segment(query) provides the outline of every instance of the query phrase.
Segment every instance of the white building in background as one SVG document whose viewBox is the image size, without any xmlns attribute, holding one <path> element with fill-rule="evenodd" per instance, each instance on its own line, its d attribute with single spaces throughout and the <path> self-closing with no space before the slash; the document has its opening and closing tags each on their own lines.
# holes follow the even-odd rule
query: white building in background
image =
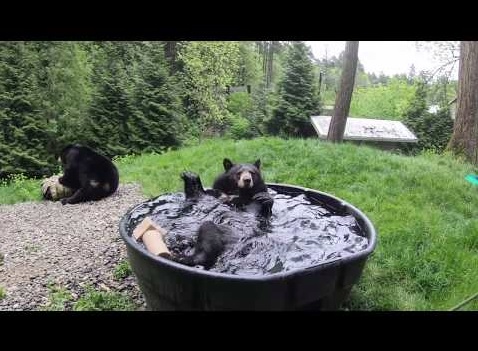
<svg viewBox="0 0 478 351">
<path fill-rule="evenodd" d="M 448 103 L 448 104 L 450 107 L 450 114 L 452 119 L 455 120 L 457 104 L 457 97 L 455 97 L 455 98 Z"/>
<path fill-rule="evenodd" d="M 385 149 L 393 149 L 398 148 L 399 144 L 404 143 L 417 143 L 418 139 L 401 121 L 348 117 L 347 120 L 343 139 L 346 141 L 348 140 L 360 144 L 367 144 L 376 146 Z M 310 116 L 311 122 L 320 139 L 326 140 L 332 116 Z"/>
</svg>

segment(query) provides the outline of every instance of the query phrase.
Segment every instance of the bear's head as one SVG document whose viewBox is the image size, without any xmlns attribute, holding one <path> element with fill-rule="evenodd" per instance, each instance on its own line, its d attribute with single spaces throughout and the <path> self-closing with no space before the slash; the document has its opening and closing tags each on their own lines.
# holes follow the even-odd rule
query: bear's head
<svg viewBox="0 0 478 351">
<path fill-rule="evenodd" d="M 240 189 L 252 189 L 255 185 L 259 185 L 263 183 L 262 174 L 261 176 L 260 167 L 261 163 L 260 159 L 257 160 L 252 164 L 247 163 L 235 164 L 226 157 L 223 162 L 224 167 L 227 177 L 234 182 L 235 185 Z"/>
<path fill-rule="evenodd" d="M 59 156 L 57 160 L 63 165 L 66 165 L 70 159 L 77 157 L 78 151 L 82 146 L 78 144 L 67 144 L 61 151 Z"/>
</svg>

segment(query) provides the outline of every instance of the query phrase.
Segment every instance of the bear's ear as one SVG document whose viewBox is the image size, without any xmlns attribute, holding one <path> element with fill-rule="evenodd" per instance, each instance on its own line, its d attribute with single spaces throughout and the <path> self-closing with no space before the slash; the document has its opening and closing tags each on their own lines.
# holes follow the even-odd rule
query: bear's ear
<svg viewBox="0 0 478 351">
<path fill-rule="evenodd" d="M 223 163 L 225 171 L 227 171 L 234 166 L 233 165 L 233 164 L 231 160 L 227 158 L 226 157 L 223 161 Z"/>
<path fill-rule="evenodd" d="M 258 159 L 254 162 L 254 166 L 258 167 L 256 168 L 259 169 L 260 169 L 261 163 L 260 159 Z"/>
</svg>

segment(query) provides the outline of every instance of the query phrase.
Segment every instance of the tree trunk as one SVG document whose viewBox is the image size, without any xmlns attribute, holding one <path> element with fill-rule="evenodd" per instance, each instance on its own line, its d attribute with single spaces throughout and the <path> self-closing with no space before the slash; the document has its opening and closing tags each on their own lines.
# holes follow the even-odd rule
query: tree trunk
<svg viewBox="0 0 478 351">
<path fill-rule="evenodd" d="M 334 142 L 342 142 L 346 124 L 347 117 L 349 112 L 352 95 L 353 90 L 358 59 L 358 53 L 359 41 L 348 41 L 345 46 L 344 61 L 341 77 L 341 85 L 336 97 L 334 110 L 334 114 L 331 120 L 328 133 L 327 140 Z"/>
<path fill-rule="evenodd" d="M 269 48 L 267 62 L 267 70 L 266 68 L 267 74 L 266 72 L 267 78 L 267 87 L 270 87 L 271 81 L 271 69 L 273 57 L 273 43 L 272 40 L 269 44 Z"/>
<path fill-rule="evenodd" d="M 268 60 L 267 71 L 267 87 L 270 87 L 272 81 L 273 67 L 273 60 L 276 43 L 277 42 L 271 41 L 269 44 Z"/>
<path fill-rule="evenodd" d="M 175 72 L 176 68 L 177 50 L 177 41 L 167 41 L 165 45 L 165 56 L 170 65 L 170 67 L 171 73 Z"/>
<path fill-rule="evenodd" d="M 264 42 L 262 41 L 255 41 L 257 50 L 259 56 L 262 56 L 263 52 Z"/>
<path fill-rule="evenodd" d="M 462 41 L 460 45 L 460 55 L 458 85 L 457 104 L 456 116 L 453 134 L 447 147 L 456 154 L 464 154 L 468 160 L 475 164 L 478 164 L 478 71 L 478 41 Z"/>
<path fill-rule="evenodd" d="M 266 76 L 266 72 L 268 53 L 268 41 L 264 41 L 263 43 L 262 52 L 262 60 L 263 68 L 262 66 L 263 72 L 265 79 L 267 78 Z"/>
</svg>

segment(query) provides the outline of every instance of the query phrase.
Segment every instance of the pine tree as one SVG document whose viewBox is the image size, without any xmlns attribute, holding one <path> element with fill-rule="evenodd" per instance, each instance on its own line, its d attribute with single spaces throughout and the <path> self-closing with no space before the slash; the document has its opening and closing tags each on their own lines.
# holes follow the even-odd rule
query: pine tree
<svg viewBox="0 0 478 351">
<path fill-rule="evenodd" d="M 50 140 L 54 138 L 52 131 L 49 127 L 43 115 L 40 114 L 40 90 L 36 73 L 38 65 L 38 57 L 32 45 L 22 42 L 11 42 L 0 45 L 0 79 L 1 83 L 0 96 L 0 120 L 2 135 L 0 139 L 2 154 L 0 168 L 0 176 L 16 173 L 23 173 L 30 176 L 38 176 L 47 174 L 56 167 L 52 151 L 48 146 Z"/>
<path fill-rule="evenodd" d="M 273 112 L 272 117 L 267 124 L 267 128 L 270 133 L 291 136 L 306 136 L 310 135 L 310 116 L 317 113 L 319 108 L 317 85 L 318 80 L 315 73 L 313 64 L 310 58 L 311 55 L 310 50 L 303 42 L 293 42 L 289 49 L 285 62 L 285 71 L 281 81 L 279 83 L 278 99 L 279 99 L 278 105 Z"/>
<path fill-rule="evenodd" d="M 426 149 L 431 149 L 440 152 L 445 149 L 453 131 L 453 121 L 450 116 L 450 110 L 446 107 L 442 108 L 435 114 L 431 113 L 427 111 L 427 87 L 423 81 L 418 81 L 415 96 L 406 111 L 403 120 L 404 124 L 414 132 L 418 139 L 418 144 L 406 145 L 401 148 L 409 152 L 417 152 Z"/>
<path fill-rule="evenodd" d="M 423 115 L 426 111 L 426 99 L 427 95 L 426 86 L 423 81 L 417 81 L 417 86 L 414 99 L 411 101 L 405 113 L 404 119 L 409 126 L 413 127 L 413 123 Z"/>
<path fill-rule="evenodd" d="M 91 85 L 89 81 L 90 70 L 86 58 L 86 53 L 82 47 L 87 43 L 61 42 L 33 42 L 29 44 L 37 58 L 37 65 L 34 71 L 36 75 L 38 84 L 37 97 L 39 104 L 38 114 L 46 123 L 49 133 L 54 136 L 44 146 L 53 154 L 58 152 L 65 144 L 74 142 L 83 131 L 81 127 L 89 106 Z"/>
<path fill-rule="evenodd" d="M 268 92 L 264 82 L 259 84 L 256 88 L 252 90 L 251 99 L 251 106 L 246 116 L 250 123 L 251 133 L 255 136 L 265 135 L 265 125 L 266 121 L 270 118 L 271 112 L 270 106 L 271 94 Z"/>
<path fill-rule="evenodd" d="M 143 56 L 140 62 L 139 77 L 134 94 L 134 100 L 135 110 L 128 120 L 128 129 L 130 133 L 131 146 L 132 152 L 137 153 L 144 151 L 160 151 L 180 145 L 183 128 L 184 118 L 178 90 L 179 83 L 174 78 L 169 76 L 169 67 L 166 61 L 162 44 L 156 43 L 148 43 L 143 46 Z"/>
<path fill-rule="evenodd" d="M 125 52 L 120 43 L 105 42 L 98 45 L 94 67 L 93 66 L 92 78 L 95 88 L 92 95 L 92 100 L 86 120 L 84 136 L 77 141 L 84 143 L 110 157 L 127 154 L 129 150 L 129 135 L 127 125 L 128 118 L 133 114 L 133 109 L 131 103 L 131 97 L 127 87 L 129 81 L 123 59 Z"/>
</svg>

